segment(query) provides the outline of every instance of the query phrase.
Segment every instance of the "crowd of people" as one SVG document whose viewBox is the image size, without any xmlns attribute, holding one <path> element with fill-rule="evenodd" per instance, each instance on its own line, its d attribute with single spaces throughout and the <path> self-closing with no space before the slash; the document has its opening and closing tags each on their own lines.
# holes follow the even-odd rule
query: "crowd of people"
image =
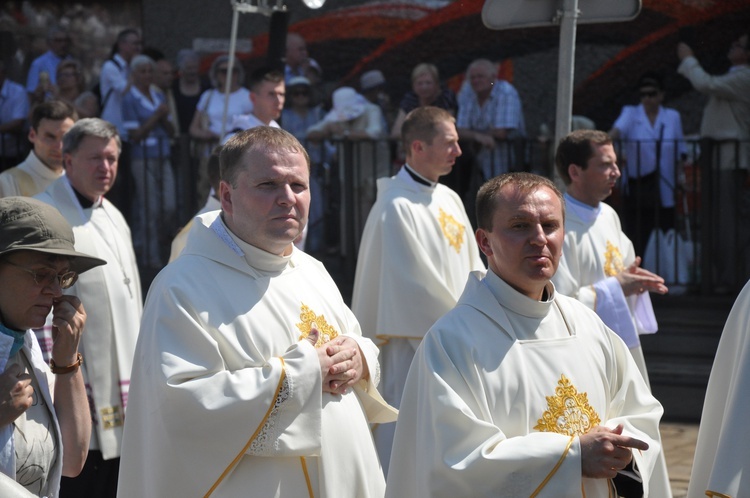
<svg viewBox="0 0 750 498">
<path fill-rule="evenodd" d="M 26 88 L 7 79 L 0 60 L 0 132 L 8 134 L 28 127 L 29 156 L 0 174 L 0 488 L 2 496 L 105 497 L 258 495 L 340 497 L 497 496 L 609 496 L 670 498 L 671 490 L 659 432 L 663 408 L 652 394 L 639 336 L 659 330 L 649 294 L 667 294 L 669 281 L 642 267 L 643 211 L 626 209 L 624 223 L 607 201 L 621 180 L 632 207 L 652 202 L 657 214 L 647 230 L 674 222 L 676 181 L 685 151 L 679 113 L 662 106 L 666 88 L 657 73 L 639 79 L 640 105 L 625 107 L 608 133 L 590 129 L 575 130 L 555 145 L 555 167 L 565 192 L 544 176 L 519 170 L 526 157 L 515 141 L 526 136 L 522 101 L 511 83 L 498 78 L 498 66 L 484 57 L 470 63 L 458 94 L 445 87 L 434 64 L 417 64 L 411 75 L 412 86 L 397 107 L 391 105 L 382 71 L 363 72 L 358 85 L 324 89 L 323 71 L 297 33 L 288 34 L 285 67 L 262 66 L 246 75 L 239 59 L 215 57 L 204 84 L 195 51 L 180 51 L 176 67 L 157 50 L 143 47 L 138 29 L 120 31 L 96 88 L 87 91 L 66 30 L 55 26 L 48 34 L 49 50 L 31 64 Z M 728 432 L 738 427 L 743 401 L 748 287 L 728 320 L 709 387 L 696 456 L 699 467 L 689 496 L 740 496 L 750 461 Z M 733 70 L 723 76 L 706 75 L 686 44 L 678 45 L 679 71 L 710 98 L 704 114 L 705 138 L 750 140 L 750 47 L 744 34 L 729 49 Z M 324 266 L 311 255 L 326 245 L 321 232 L 325 180 L 343 161 L 352 172 L 358 254 L 351 310 Z M 196 164 L 195 188 L 205 206 L 179 234 L 176 137 L 188 137 Z M 701 160 L 722 162 L 721 182 L 747 182 L 745 148 L 707 148 Z M 479 182 L 475 208 L 468 211 L 462 193 L 442 184 L 468 150 Z M 118 176 L 128 175 L 125 209 L 110 201 Z M 144 301 L 141 279 L 143 268 L 159 270 Z M 341 142 L 359 143 L 354 153 L 341 158 Z M 12 140 L 3 140 L 3 154 L 18 153 Z"/>
</svg>

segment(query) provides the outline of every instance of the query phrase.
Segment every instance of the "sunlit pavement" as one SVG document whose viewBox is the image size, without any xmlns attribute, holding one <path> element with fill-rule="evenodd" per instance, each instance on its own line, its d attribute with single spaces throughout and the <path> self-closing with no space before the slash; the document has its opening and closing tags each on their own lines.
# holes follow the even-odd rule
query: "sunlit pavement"
<svg viewBox="0 0 750 498">
<path fill-rule="evenodd" d="M 685 498 L 687 494 L 687 489 L 692 466 L 698 430 L 698 424 L 676 423 L 661 423 L 661 430 L 662 440 L 674 498 Z"/>
</svg>

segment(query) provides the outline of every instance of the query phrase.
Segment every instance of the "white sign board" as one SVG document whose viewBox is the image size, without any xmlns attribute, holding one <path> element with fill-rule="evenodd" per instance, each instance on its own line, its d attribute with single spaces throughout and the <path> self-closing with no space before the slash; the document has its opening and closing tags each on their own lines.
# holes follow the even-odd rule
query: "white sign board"
<svg viewBox="0 0 750 498">
<path fill-rule="evenodd" d="M 215 53 L 220 52 L 227 53 L 230 49 L 230 39 L 218 38 L 194 38 L 192 46 L 193 50 L 203 53 Z M 246 53 L 248 54 L 252 52 L 252 41 L 249 39 L 238 39 L 236 42 L 236 53 Z"/>
<path fill-rule="evenodd" d="M 554 25 L 560 24 L 560 19 L 563 8 L 563 0 L 486 0 L 482 10 L 482 19 L 485 26 L 491 29 L 508 29 L 524 27 L 534 27 Z M 576 20 L 577 24 L 586 23 L 601 23 L 633 20 L 641 10 L 641 0 L 578 0 L 578 16 Z"/>
</svg>

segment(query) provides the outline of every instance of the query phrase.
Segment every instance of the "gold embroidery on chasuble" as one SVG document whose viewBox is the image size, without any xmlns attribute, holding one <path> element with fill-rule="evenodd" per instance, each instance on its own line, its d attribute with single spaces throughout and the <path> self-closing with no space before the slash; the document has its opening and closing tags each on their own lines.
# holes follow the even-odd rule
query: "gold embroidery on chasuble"
<svg viewBox="0 0 750 498">
<path fill-rule="evenodd" d="M 119 426 L 123 426 L 124 420 L 120 406 L 115 406 L 111 407 L 105 407 L 100 410 L 100 419 L 103 429 L 111 429 Z"/>
<path fill-rule="evenodd" d="M 301 307 L 300 319 L 303 322 L 296 324 L 301 333 L 299 340 L 305 339 L 310 333 L 312 327 L 315 326 L 319 332 L 319 338 L 315 346 L 318 347 L 339 336 L 339 332 L 325 320 L 324 315 L 318 315 L 306 305 L 302 302 Z"/>
<path fill-rule="evenodd" d="M 624 266 L 621 252 L 620 252 L 619 248 L 614 245 L 609 241 L 607 241 L 604 262 L 604 272 L 607 277 L 615 276 L 624 270 Z"/>
<path fill-rule="evenodd" d="M 555 391 L 555 396 L 546 396 L 548 407 L 533 429 L 543 432 L 551 432 L 571 436 L 579 436 L 587 433 L 594 427 L 600 424 L 600 418 L 594 409 L 589 405 L 587 393 L 579 393 L 565 376 L 562 374 Z"/>
<path fill-rule="evenodd" d="M 460 223 L 451 215 L 447 214 L 441 207 L 439 210 L 439 222 L 444 235 L 457 253 L 459 253 L 464 240 L 465 227 Z"/>
</svg>

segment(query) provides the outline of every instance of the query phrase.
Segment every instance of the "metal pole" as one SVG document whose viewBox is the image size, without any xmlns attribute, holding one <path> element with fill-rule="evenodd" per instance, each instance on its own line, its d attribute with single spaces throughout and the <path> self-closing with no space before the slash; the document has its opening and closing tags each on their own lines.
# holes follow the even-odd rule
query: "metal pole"
<svg viewBox="0 0 750 498">
<path fill-rule="evenodd" d="M 238 27 L 238 20 L 239 14 L 236 2 L 232 2 L 233 14 L 231 33 L 227 76 L 225 84 L 224 95 L 224 105 L 223 110 L 221 132 L 219 140 L 221 143 L 226 132 L 226 130 L 228 109 L 231 85 L 233 78 L 233 71 L 236 49 L 236 43 Z"/>
<path fill-rule="evenodd" d="M 578 0 L 563 0 L 563 10 L 560 14 L 560 35 L 558 69 L 558 79 L 555 136 L 554 148 L 556 148 L 559 141 L 571 131 L 571 124 L 573 89 L 573 83 L 575 60 L 576 22 L 579 15 L 578 6 Z"/>
</svg>

